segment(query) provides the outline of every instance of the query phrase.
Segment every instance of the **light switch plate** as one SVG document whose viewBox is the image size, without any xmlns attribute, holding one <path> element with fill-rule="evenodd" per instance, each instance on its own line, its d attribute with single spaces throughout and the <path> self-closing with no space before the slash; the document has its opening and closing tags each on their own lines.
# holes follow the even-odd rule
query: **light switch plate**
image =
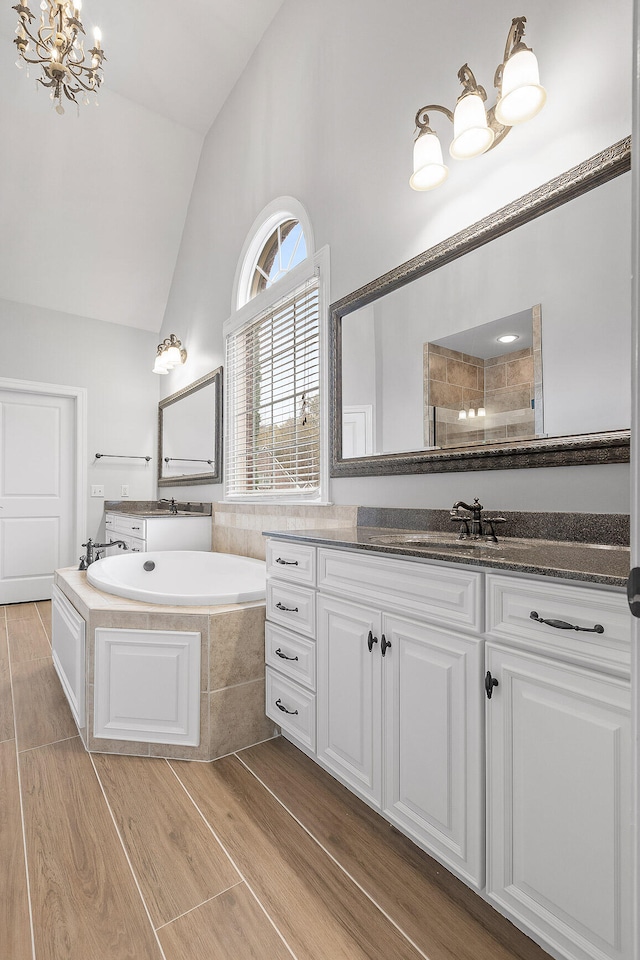
<svg viewBox="0 0 640 960">
<path fill-rule="evenodd" d="M 125 498 L 129 497 L 129 485 L 125 484 L 122 484 L 120 494 L 121 492 L 121 497 Z"/>
<path fill-rule="evenodd" d="M 91 497 L 104 497 L 104 485 L 91 485 Z"/>
</svg>

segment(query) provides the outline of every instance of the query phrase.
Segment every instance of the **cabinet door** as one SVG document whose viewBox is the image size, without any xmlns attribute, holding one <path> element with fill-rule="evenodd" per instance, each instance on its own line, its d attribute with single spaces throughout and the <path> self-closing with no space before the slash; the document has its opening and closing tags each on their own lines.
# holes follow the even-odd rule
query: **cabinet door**
<svg viewBox="0 0 640 960">
<path fill-rule="evenodd" d="M 55 583 L 52 589 L 52 655 L 54 666 L 59 677 L 77 726 L 81 730 L 85 724 L 85 621 Z"/>
<path fill-rule="evenodd" d="M 381 690 L 380 615 L 363 606 L 322 596 L 318 597 L 317 682 L 317 755 L 322 764 L 366 800 L 380 808 L 381 802 Z M 369 647 L 369 634 L 377 641 Z"/>
<path fill-rule="evenodd" d="M 616 678 L 487 644 L 487 666 L 498 683 L 487 706 L 488 848 L 488 895 L 506 914 L 522 920 L 551 947 L 569 958 L 631 958 L 630 828 L 631 817 L 629 684 Z"/>
<path fill-rule="evenodd" d="M 484 885 L 484 791 L 483 642 L 478 638 L 468 637 L 426 624 L 385 615 L 383 619 L 383 634 L 388 645 L 383 662 L 385 771 L 384 814 L 407 834 L 478 889 Z"/>
</svg>

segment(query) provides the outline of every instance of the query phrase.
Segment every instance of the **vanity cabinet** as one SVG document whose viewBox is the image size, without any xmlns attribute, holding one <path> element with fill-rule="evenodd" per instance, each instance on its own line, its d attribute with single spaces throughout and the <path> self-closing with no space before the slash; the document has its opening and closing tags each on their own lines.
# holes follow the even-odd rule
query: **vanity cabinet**
<svg viewBox="0 0 640 960">
<path fill-rule="evenodd" d="M 631 957 L 631 761 L 629 657 L 629 619 L 623 595 L 582 587 L 515 580 L 489 575 L 488 580 L 488 637 L 485 666 L 497 683 L 487 704 L 487 896 L 503 913 L 526 925 L 535 937 L 565 957 L 620 960 Z M 569 623 L 582 628 L 579 632 L 533 619 L 531 613 L 554 623 Z"/>
<path fill-rule="evenodd" d="M 144 517 L 133 514 L 121 514 L 108 511 L 105 516 L 105 541 L 121 539 L 127 544 L 127 549 L 133 552 L 142 552 L 160 550 L 211 550 L 212 516 L 174 517 Z M 120 552 L 122 548 L 114 546 L 105 552 L 111 556 Z"/>
<path fill-rule="evenodd" d="M 484 882 L 484 802 L 482 752 L 482 649 L 478 573 L 401 560 L 322 549 L 318 551 L 318 725 L 317 760 L 399 828 L 479 889 Z M 469 633 L 457 628 L 462 621 Z"/>
<path fill-rule="evenodd" d="M 452 871 L 555 956 L 569 960 L 632 960 L 630 660 L 630 617 L 623 592 L 575 581 L 495 573 L 487 570 L 272 539 L 268 543 L 267 712 L 306 753 Z"/>
</svg>

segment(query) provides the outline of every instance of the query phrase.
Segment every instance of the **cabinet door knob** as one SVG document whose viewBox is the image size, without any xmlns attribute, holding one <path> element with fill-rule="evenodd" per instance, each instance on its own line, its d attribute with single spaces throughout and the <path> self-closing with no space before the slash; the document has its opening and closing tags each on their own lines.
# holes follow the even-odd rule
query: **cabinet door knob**
<svg viewBox="0 0 640 960">
<path fill-rule="evenodd" d="M 369 652 L 372 653 L 373 645 L 378 642 L 377 638 L 373 637 L 372 631 L 369 631 L 367 640 L 367 644 Z"/>
<path fill-rule="evenodd" d="M 298 710 L 288 710 L 282 703 L 280 699 L 275 701 L 276 707 L 280 710 L 290 715 L 298 715 Z"/>
<path fill-rule="evenodd" d="M 490 671 L 487 671 L 485 678 L 484 684 L 486 693 L 488 699 L 492 699 L 493 688 L 499 686 L 499 681 L 493 677 Z"/>
<path fill-rule="evenodd" d="M 381 641 L 381 651 L 383 658 L 386 654 L 387 649 L 391 648 L 391 642 L 387 640 L 383 633 Z"/>
</svg>

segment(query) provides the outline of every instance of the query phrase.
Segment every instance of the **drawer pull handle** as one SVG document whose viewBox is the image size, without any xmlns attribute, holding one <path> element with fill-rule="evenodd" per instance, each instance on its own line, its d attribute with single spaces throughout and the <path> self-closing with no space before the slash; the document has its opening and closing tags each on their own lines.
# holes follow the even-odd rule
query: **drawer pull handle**
<svg viewBox="0 0 640 960">
<path fill-rule="evenodd" d="M 286 655 L 287 654 L 282 653 L 281 648 L 278 648 L 275 652 L 276 655 L 282 659 L 290 661 L 298 661 L 298 656 L 291 657 Z"/>
<path fill-rule="evenodd" d="M 276 558 L 275 562 L 281 565 L 299 565 L 297 560 L 295 561 L 288 561 L 279 557 L 277 558 Z"/>
<path fill-rule="evenodd" d="M 536 611 L 531 611 L 530 618 L 538 622 L 548 625 L 557 629 L 569 630 L 573 630 L 581 632 L 593 632 L 599 634 L 604 634 L 604 628 L 601 624 L 596 624 L 591 628 L 581 627 L 562 620 L 552 619 L 545 619 L 539 616 Z"/>
<path fill-rule="evenodd" d="M 367 644 L 369 652 L 372 653 L 373 645 L 378 642 L 377 638 L 373 637 L 372 631 L 369 631 L 367 639 Z"/>
<path fill-rule="evenodd" d="M 280 710 L 290 715 L 298 715 L 298 710 L 288 710 L 282 703 L 280 699 L 275 701 L 276 707 Z"/>
<path fill-rule="evenodd" d="M 391 648 L 391 642 L 386 640 L 385 636 L 383 633 L 381 643 L 381 651 L 383 658 L 386 654 L 387 649 Z"/>
<path fill-rule="evenodd" d="M 291 608 L 287 607 L 280 602 L 276 602 L 276 608 L 282 611 L 287 612 L 299 612 L 297 607 L 295 608 Z"/>
<path fill-rule="evenodd" d="M 490 671 L 487 671 L 484 684 L 486 693 L 488 699 L 492 699 L 493 688 L 499 686 L 499 681 L 493 677 Z"/>
<path fill-rule="evenodd" d="M 140 527 L 138 526 L 132 526 L 131 530 L 140 530 Z"/>
</svg>

